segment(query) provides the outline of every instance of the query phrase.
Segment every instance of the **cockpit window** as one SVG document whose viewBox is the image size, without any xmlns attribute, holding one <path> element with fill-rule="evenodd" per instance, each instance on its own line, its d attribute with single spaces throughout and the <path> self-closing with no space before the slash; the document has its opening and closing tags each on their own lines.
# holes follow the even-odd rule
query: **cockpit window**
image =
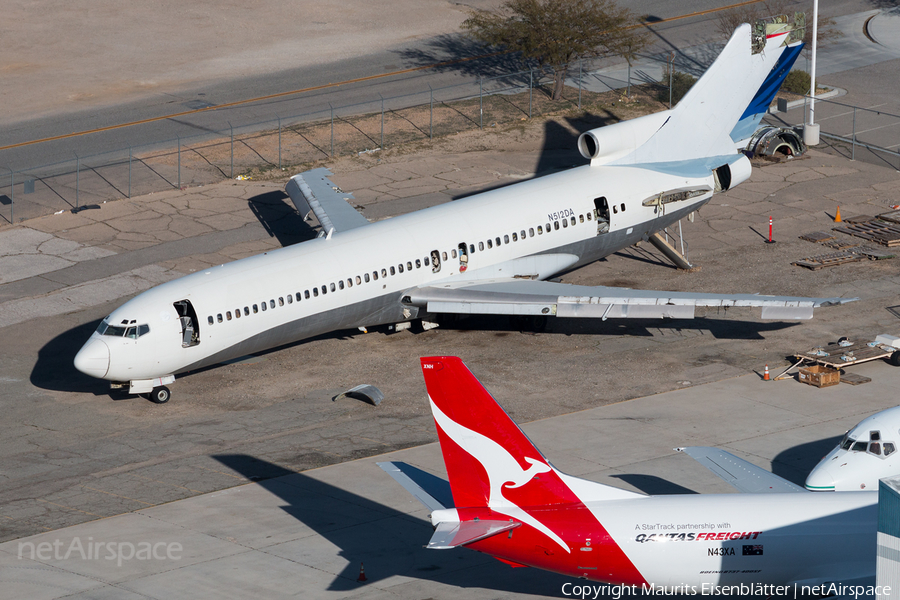
<svg viewBox="0 0 900 600">
<path fill-rule="evenodd" d="M 881 444 L 878 442 L 871 442 L 869 445 L 868 452 L 877 456 L 881 456 Z"/>
<path fill-rule="evenodd" d="M 880 441 L 880 431 L 870 431 L 870 441 Z"/>
<path fill-rule="evenodd" d="M 850 433 L 846 434 L 841 442 L 840 447 L 843 450 L 849 450 L 855 440 L 849 438 L 849 434 Z"/>
<path fill-rule="evenodd" d="M 889 442 L 885 442 L 883 446 L 884 446 L 884 456 L 888 456 L 892 454 L 895 450 L 895 446 L 894 444 Z"/>
<path fill-rule="evenodd" d="M 851 449 L 851 451 L 865 452 L 867 448 L 867 443 L 863 441 L 859 441 L 854 443 Z"/>
<path fill-rule="evenodd" d="M 127 337 L 131 339 L 136 339 L 149 332 L 149 326 L 145 324 L 136 326 L 132 325 L 127 327 L 110 325 L 105 319 L 100 325 L 96 331 L 101 335 L 116 337 Z"/>
</svg>

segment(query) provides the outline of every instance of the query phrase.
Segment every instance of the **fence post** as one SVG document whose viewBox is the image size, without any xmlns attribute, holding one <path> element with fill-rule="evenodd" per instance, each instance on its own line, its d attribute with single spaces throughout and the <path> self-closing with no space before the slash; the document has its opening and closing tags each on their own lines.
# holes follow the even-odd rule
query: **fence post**
<svg viewBox="0 0 900 600">
<path fill-rule="evenodd" d="M 79 199 L 80 177 L 80 159 L 76 152 L 76 209 L 80 208 L 79 207 Z"/>
<path fill-rule="evenodd" d="M 14 225 L 14 172 L 10 169 L 10 190 L 11 212 L 10 223 Z"/>
<path fill-rule="evenodd" d="M 234 180 L 234 139 L 233 126 L 229 120 L 230 134 L 230 178 Z"/>
<path fill-rule="evenodd" d="M 482 76 L 479 76 L 479 90 L 480 112 L 480 129 L 483 129 L 483 80 Z"/>
<path fill-rule="evenodd" d="M 280 117 L 276 115 L 276 117 L 278 120 L 278 166 L 280 170 L 282 167 L 282 134 L 281 121 Z"/>
<path fill-rule="evenodd" d="M 178 184 L 178 188 L 181 189 L 181 155 L 180 136 L 177 136 L 177 170 Z"/>
<path fill-rule="evenodd" d="M 673 108 L 672 107 L 673 85 L 674 59 L 674 52 L 671 56 L 671 63 L 668 70 L 669 70 L 669 109 Z"/>
<path fill-rule="evenodd" d="M 533 67 L 530 67 L 529 91 L 529 119 L 533 118 L 532 117 L 533 93 Z"/>
<path fill-rule="evenodd" d="M 381 100 L 381 149 L 384 149 L 384 100 L 383 95 L 379 93 Z"/>
<path fill-rule="evenodd" d="M 430 123 L 429 127 L 430 133 L 430 139 L 433 140 L 433 101 L 434 103 L 433 94 L 433 89 L 429 82 L 430 96 Z"/>
<path fill-rule="evenodd" d="M 582 91 L 582 82 L 583 62 L 582 58 L 579 64 L 578 87 L 578 109 L 581 109 Z"/>
<path fill-rule="evenodd" d="M 330 156 L 333 157 L 334 155 L 334 110 L 332 105 L 329 101 L 329 105 L 331 113 L 331 137 Z"/>
<path fill-rule="evenodd" d="M 132 177 L 132 148 L 133 147 L 129 146 L 129 151 L 128 174 L 128 198 L 131 199 Z"/>
<path fill-rule="evenodd" d="M 856 121 L 857 107 L 854 106 L 853 113 L 852 138 L 852 147 L 851 160 L 855 160 L 856 133 L 855 124 L 856 126 Z"/>
</svg>

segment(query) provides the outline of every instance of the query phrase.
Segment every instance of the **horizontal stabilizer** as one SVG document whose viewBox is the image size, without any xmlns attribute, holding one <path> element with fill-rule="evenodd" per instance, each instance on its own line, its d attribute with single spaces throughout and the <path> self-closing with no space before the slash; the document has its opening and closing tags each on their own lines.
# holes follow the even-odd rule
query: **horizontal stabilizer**
<svg viewBox="0 0 900 600">
<path fill-rule="evenodd" d="M 806 492 L 805 488 L 799 486 L 730 453 L 714 447 L 686 447 L 675 449 L 686 454 L 741 492 L 748 493 L 783 493 Z"/>
<path fill-rule="evenodd" d="M 499 521 L 480 520 L 476 521 L 450 522 L 440 522 L 427 546 L 428 549 L 449 549 L 467 544 L 519 527 L 521 523 L 511 521 Z"/>
<path fill-rule="evenodd" d="M 285 189 L 301 216 L 306 219 L 310 212 L 314 213 L 322 228 L 322 233 L 328 237 L 335 232 L 346 231 L 369 223 L 365 217 L 349 204 L 348 200 L 353 199 L 352 194 L 343 192 L 328 179 L 333 174 L 326 168 L 318 168 L 293 176 L 286 185 Z"/>
<path fill-rule="evenodd" d="M 378 462 L 378 466 L 387 473 L 430 511 L 442 510 L 452 505 L 452 496 L 448 482 L 410 465 L 400 462 Z"/>
</svg>

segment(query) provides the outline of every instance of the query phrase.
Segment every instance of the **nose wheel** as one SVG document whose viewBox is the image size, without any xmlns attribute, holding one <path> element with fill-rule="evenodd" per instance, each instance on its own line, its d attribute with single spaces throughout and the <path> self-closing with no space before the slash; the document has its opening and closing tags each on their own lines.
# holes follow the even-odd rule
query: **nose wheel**
<svg viewBox="0 0 900 600">
<path fill-rule="evenodd" d="M 149 399 L 153 402 L 157 404 L 163 404 L 169 401 L 171 395 L 170 390 L 164 386 L 154 387 L 149 396 Z"/>
</svg>

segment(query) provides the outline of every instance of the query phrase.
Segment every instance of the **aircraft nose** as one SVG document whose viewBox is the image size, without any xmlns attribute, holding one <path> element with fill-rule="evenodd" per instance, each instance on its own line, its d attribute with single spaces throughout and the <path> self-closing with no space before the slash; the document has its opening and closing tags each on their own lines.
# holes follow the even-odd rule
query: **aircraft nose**
<svg viewBox="0 0 900 600">
<path fill-rule="evenodd" d="M 810 474 L 807 478 L 804 486 L 811 491 L 835 491 L 835 479 L 828 469 L 818 465 Z"/>
<path fill-rule="evenodd" d="M 92 377 L 101 378 L 105 377 L 109 369 L 110 359 L 110 354 L 108 346 L 101 339 L 90 339 L 75 356 L 74 365 L 77 370 Z"/>
</svg>

